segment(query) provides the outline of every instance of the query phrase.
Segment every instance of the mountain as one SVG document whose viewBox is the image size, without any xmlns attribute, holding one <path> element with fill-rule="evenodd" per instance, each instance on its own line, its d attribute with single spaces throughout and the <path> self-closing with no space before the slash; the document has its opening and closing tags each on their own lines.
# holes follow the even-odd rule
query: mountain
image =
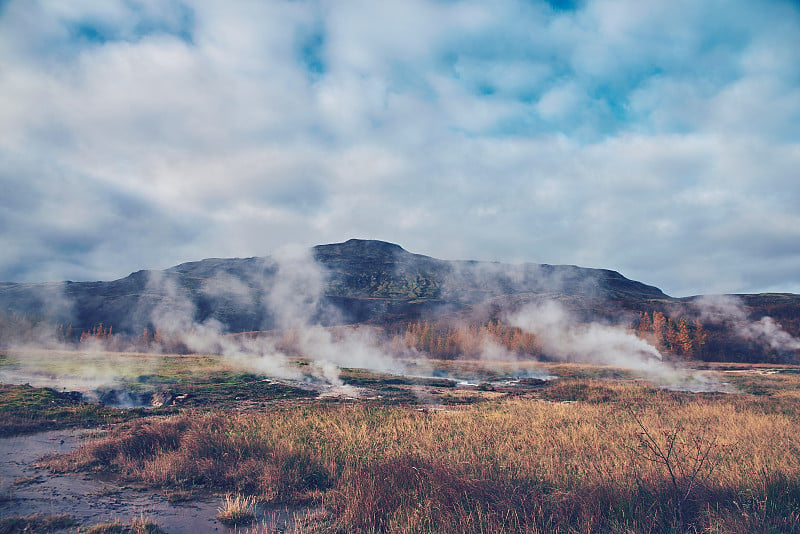
<svg viewBox="0 0 800 534">
<path fill-rule="evenodd" d="M 614 271 L 557 265 L 524 264 L 520 265 L 466 261 L 446 261 L 411 253 L 394 244 L 378 241 L 352 239 L 344 243 L 315 246 L 311 255 L 325 274 L 326 281 L 320 292 L 323 302 L 334 305 L 340 313 L 334 317 L 314 316 L 313 320 L 329 324 L 345 324 L 357 322 L 385 323 L 389 321 L 417 318 L 428 313 L 457 311 L 500 296 L 523 295 L 552 295 L 623 300 L 670 299 L 658 289 L 629 279 Z M 137 333 L 146 327 L 153 328 L 154 316 L 176 310 L 190 310 L 194 323 L 216 319 L 230 332 L 270 329 L 275 326 L 275 318 L 267 300 L 276 282 L 279 260 L 269 257 L 242 259 L 208 259 L 183 264 L 161 271 L 139 271 L 119 280 L 104 282 L 73 282 L 34 284 L 0 284 L 0 311 L 72 325 L 74 331 L 88 330 L 101 323 L 120 333 Z"/>
<path fill-rule="evenodd" d="M 439 321 L 442 317 L 481 322 L 534 301 L 557 299 L 580 320 L 635 323 L 643 313 L 661 313 L 676 318 L 692 310 L 697 297 L 682 299 L 670 297 L 654 286 L 631 280 L 615 271 L 572 266 L 524 263 L 517 265 L 471 261 L 447 261 L 412 253 L 395 244 L 379 241 L 351 239 L 347 242 L 314 246 L 307 258 L 260 257 L 227 259 L 215 258 L 181 264 L 162 271 L 138 271 L 122 279 L 105 282 L 71 282 L 34 284 L 0 283 L 0 314 L 4 314 L 6 324 L 23 319 L 33 322 L 70 326 L 72 338 L 103 325 L 121 335 L 136 336 L 146 329 L 153 331 L 168 320 L 174 329 L 212 321 L 227 333 L 274 329 L 284 323 L 294 307 L 301 307 L 304 321 L 328 325 L 367 323 L 384 326 L 403 324 L 421 319 Z M 799 295 L 741 295 L 741 302 L 755 321 L 771 313 L 797 333 L 800 299 Z M 712 328 L 708 330 L 710 337 L 725 337 Z"/>
</svg>

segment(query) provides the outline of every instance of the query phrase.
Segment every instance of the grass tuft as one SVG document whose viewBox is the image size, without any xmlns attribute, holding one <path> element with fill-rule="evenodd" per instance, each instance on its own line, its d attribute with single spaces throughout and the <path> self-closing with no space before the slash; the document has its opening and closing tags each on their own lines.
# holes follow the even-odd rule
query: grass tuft
<svg viewBox="0 0 800 534">
<path fill-rule="evenodd" d="M 225 525 L 234 526 L 250 524 L 256 519 L 255 506 L 256 502 L 254 497 L 237 494 L 235 495 L 227 494 L 223 505 L 218 508 L 217 518 Z"/>
</svg>

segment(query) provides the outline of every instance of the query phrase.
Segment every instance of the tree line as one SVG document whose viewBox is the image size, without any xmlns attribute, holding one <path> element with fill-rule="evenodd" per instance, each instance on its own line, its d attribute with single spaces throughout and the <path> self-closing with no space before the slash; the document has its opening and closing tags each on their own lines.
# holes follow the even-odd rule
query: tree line
<svg viewBox="0 0 800 534">
<path fill-rule="evenodd" d="M 626 327 L 628 332 L 646 341 L 658 349 L 667 359 L 688 360 L 746 362 L 771 362 L 776 361 L 797 362 L 800 351 L 779 352 L 768 344 L 768 340 L 742 338 L 733 326 L 725 321 L 703 324 L 696 316 L 665 313 L 657 310 L 639 311 Z M 495 319 L 483 322 L 463 323 L 441 320 L 420 320 L 398 323 L 386 331 L 390 341 L 399 351 L 410 348 L 439 359 L 478 358 L 499 347 L 516 357 L 547 360 L 551 357 L 544 352 L 536 336 Z M 128 351 L 182 353 L 190 352 L 183 340 L 188 332 L 179 333 L 167 332 L 148 326 L 137 334 L 119 332 L 110 324 L 99 323 L 87 329 L 78 329 L 67 323 L 51 323 L 39 317 L 0 311 L 0 347 L 31 345 L 43 347 L 100 347 L 112 351 Z M 230 336 L 278 335 L 278 348 L 291 352 L 294 348 L 291 332 L 262 332 L 234 333 Z"/>
<path fill-rule="evenodd" d="M 658 311 L 642 311 L 636 324 L 632 325 L 631 329 L 639 337 L 649 342 L 657 348 L 660 352 L 687 359 L 698 358 L 702 356 L 703 348 L 707 341 L 708 335 L 703 325 L 699 319 L 691 319 L 684 316 L 674 319 Z"/>
<path fill-rule="evenodd" d="M 438 359 L 450 359 L 480 357 L 487 348 L 487 342 L 499 345 L 516 356 L 548 360 L 549 356 L 544 352 L 535 335 L 524 331 L 519 328 L 503 324 L 501 320 L 495 319 L 482 324 L 465 324 L 457 325 L 433 321 L 417 321 L 407 323 L 403 332 L 395 332 L 395 339 L 407 347 L 412 348 Z M 674 319 L 658 311 L 643 311 L 635 321 L 627 326 L 628 331 L 653 345 L 668 358 L 679 359 L 693 359 L 702 357 L 703 349 L 708 337 L 706 330 L 700 320 L 682 316 Z"/>
<path fill-rule="evenodd" d="M 449 359 L 479 357 L 487 350 L 487 344 L 494 343 L 517 355 L 541 355 L 541 349 L 534 336 L 518 328 L 505 325 L 500 320 L 491 320 L 484 324 L 455 325 L 426 321 L 409 322 L 401 335 L 396 335 L 406 347 L 412 348 L 440 359 Z"/>
</svg>

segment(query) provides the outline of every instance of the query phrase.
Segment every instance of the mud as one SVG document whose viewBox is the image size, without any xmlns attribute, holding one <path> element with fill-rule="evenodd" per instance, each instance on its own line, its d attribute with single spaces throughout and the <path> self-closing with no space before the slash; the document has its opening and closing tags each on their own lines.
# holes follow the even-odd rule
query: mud
<svg viewBox="0 0 800 534">
<path fill-rule="evenodd" d="M 169 503 L 166 493 L 140 488 L 122 486 L 81 475 L 67 475 L 55 474 L 36 466 L 36 461 L 45 455 L 68 452 L 77 446 L 86 431 L 62 430 L 0 439 L 0 517 L 24 516 L 31 514 L 69 514 L 82 527 L 114 521 L 128 523 L 133 519 L 144 517 L 153 521 L 169 534 L 200 533 L 206 532 L 222 534 L 243 531 L 226 527 L 216 519 L 217 510 L 224 499 L 218 496 L 202 497 L 179 503 Z M 297 510 L 277 508 L 258 508 L 258 518 L 260 531 L 283 531 L 289 527 Z"/>
</svg>

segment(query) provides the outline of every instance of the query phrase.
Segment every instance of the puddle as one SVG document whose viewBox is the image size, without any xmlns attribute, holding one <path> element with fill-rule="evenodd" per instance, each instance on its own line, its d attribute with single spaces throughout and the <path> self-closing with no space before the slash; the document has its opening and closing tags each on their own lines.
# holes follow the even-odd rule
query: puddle
<svg viewBox="0 0 800 534">
<path fill-rule="evenodd" d="M 78 445 L 85 430 L 61 430 L 0 439 L 0 517 L 21 516 L 32 514 L 70 514 L 82 527 L 116 520 L 125 523 L 143 516 L 153 521 L 169 534 L 242 532 L 243 528 L 231 529 L 220 523 L 216 518 L 217 509 L 224 500 L 220 497 L 203 497 L 180 503 L 170 503 L 164 494 L 157 491 L 123 487 L 79 474 L 54 474 L 44 469 L 32 467 L 36 460 L 48 454 L 68 452 Z M 297 509 L 273 508 L 259 508 L 259 525 L 281 532 L 289 527 Z"/>
</svg>

